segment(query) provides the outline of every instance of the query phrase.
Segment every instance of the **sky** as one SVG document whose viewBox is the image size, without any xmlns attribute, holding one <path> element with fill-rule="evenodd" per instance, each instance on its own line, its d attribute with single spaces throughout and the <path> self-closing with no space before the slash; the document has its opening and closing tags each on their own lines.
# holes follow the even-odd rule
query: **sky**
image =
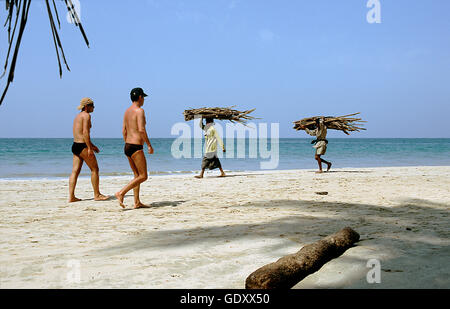
<svg viewBox="0 0 450 309">
<path fill-rule="evenodd" d="M 255 123 L 279 123 L 279 137 L 310 137 L 302 131 L 294 131 L 292 121 L 317 115 L 336 116 L 360 112 L 368 130 L 351 134 L 354 138 L 450 138 L 448 119 L 450 110 L 450 0 L 380 0 L 380 23 L 369 23 L 367 17 L 374 7 L 367 7 L 367 0 L 336 1 L 332 0 L 171 0 L 127 1 L 79 0 L 81 20 L 90 43 L 87 47 L 78 28 L 66 21 L 66 10 L 63 1 L 56 1 L 61 21 L 60 35 L 70 70 L 59 77 L 57 61 L 44 0 L 33 0 L 25 33 L 23 37 L 14 80 L 0 109 L 0 138 L 35 137 L 72 137 L 72 125 L 81 97 L 92 97 L 96 107 L 92 117 L 91 138 L 121 137 L 123 113 L 131 103 L 129 93 L 132 88 L 141 86 L 148 95 L 144 104 L 147 120 L 147 130 L 150 137 L 172 137 L 171 128 L 177 123 L 184 122 L 183 110 L 193 108 L 222 106 L 245 110 L 254 108 Z M 7 46 L 6 27 L 0 31 L 0 60 L 3 66 Z M 329 131 L 329 137 L 348 137 L 340 131 Z M 6 10 L 0 5 L 0 23 L 6 21 Z M 2 92 L 6 81 L 5 76 L 0 82 Z"/>
</svg>

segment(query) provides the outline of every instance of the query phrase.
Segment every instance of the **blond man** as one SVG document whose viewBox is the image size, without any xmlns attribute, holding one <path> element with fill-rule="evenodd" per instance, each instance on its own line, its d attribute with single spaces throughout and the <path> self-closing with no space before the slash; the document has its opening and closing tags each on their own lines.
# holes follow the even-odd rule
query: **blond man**
<svg viewBox="0 0 450 309">
<path fill-rule="evenodd" d="M 74 142 L 72 146 L 73 160 L 73 168 L 69 180 L 69 202 L 76 202 L 82 200 L 75 196 L 75 189 L 78 177 L 80 173 L 83 164 L 85 161 L 91 171 L 91 181 L 94 192 L 94 200 L 99 201 L 107 200 L 109 197 L 101 194 L 99 190 L 99 170 L 97 161 L 94 152 L 98 153 L 100 150 L 90 141 L 90 130 L 92 126 L 91 121 L 91 114 L 94 110 L 94 102 L 89 98 L 83 98 L 80 102 L 80 104 L 77 109 L 81 111 L 75 118 L 73 124 L 73 130 Z"/>
</svg>

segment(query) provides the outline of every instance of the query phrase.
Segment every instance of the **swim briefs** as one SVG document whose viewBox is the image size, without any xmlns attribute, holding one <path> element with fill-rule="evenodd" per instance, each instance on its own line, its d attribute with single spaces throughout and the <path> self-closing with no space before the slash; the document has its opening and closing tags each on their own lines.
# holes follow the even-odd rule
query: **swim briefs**
<svg viewBox="0 0 450 309">
<path fill-rule="evenodd" d="M 86 143 L 80 143 L 74 142 L 72 146 L 72 150 L 73 154 L 79 156 L 83 149 L 88 147 Z"/>
<path fill-rule="evenodd" d="M 126 156 L 131 157 L 136 151 L 141 150 L 143 149 L 143 145 L 132 144 L 126 143 L 124 147 L 124 152 Z"/>
</svg>

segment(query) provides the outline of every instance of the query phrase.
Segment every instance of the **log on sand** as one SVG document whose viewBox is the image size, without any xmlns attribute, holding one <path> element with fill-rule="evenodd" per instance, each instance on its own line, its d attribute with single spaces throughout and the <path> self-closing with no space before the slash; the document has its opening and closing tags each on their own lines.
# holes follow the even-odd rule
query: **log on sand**
<svg viewBox="0 0 450 309">
<path fill-rule="evenodd" d="M 338 257 L 359 240 L 360 235 L 349 227 L 347 227 L 332 235 L 326 237 L 314 243 L 306 245 L 295 254 L 291 254 L 281 258 L 277 261 L 266 265 L 258 269 L 248 276 L 246 280 L 246 289 L 290 289 L 307 276 L 317 271 L 326 263 L 334 258 Z"/>
</svg>

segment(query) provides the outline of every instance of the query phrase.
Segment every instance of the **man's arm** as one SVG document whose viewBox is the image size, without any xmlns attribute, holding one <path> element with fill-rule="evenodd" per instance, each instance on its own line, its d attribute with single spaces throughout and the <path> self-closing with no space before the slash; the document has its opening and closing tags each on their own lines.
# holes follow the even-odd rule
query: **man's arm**
<svg viewBox="0 0 450 309">
<path fill-rule="evenodd" d="M 305 132 L 312 136 L 317 136 L 318 130 L 317 128 L 312 130 L 311 130 L 306 127 L 304 128 Z"/>
<path fill-rule="evenodd" d="M 138 113 L 137 118 L 138 127 L 138 131 L 140 134 L 145 143 L 147 143 L 148 147 L 149 154 L 152 154 L 154 151 L 152 146 L 149 140 L 146 130 L 145 126 L 146 124 L 145 114 L 144 110 L 140 109 Z"/>
<path fill-rule="evenodd" d="M 82 126 L 84 142 L 85 142 L 88 148 L 88 155 L 92 155 L 91 154 L 94 150 L 96 148 L 95 145 L 93 145 L 90 139 L 90 130 L 91 124 L 90 120 L 91 118 L 89 114 L 88 113 L 87 117 L 83 117 L 82 120 Z"/>
<path fill-rule="evenodd" d="M 225 149 L 223 141 L 220 136 L 217 132 L 217 131 L 214 127 L 214 133 L 216 138 L 218 142 L 222 148 L 223 152 L 225 152 Z"/>
<path fill-rule="evenodd" d="M 125 118 L 124 116 L 123 124 L 122 135 L 123 133 L 124 142 L 126 142 L 127 136 L 127 132 Z"/>
</svg>

